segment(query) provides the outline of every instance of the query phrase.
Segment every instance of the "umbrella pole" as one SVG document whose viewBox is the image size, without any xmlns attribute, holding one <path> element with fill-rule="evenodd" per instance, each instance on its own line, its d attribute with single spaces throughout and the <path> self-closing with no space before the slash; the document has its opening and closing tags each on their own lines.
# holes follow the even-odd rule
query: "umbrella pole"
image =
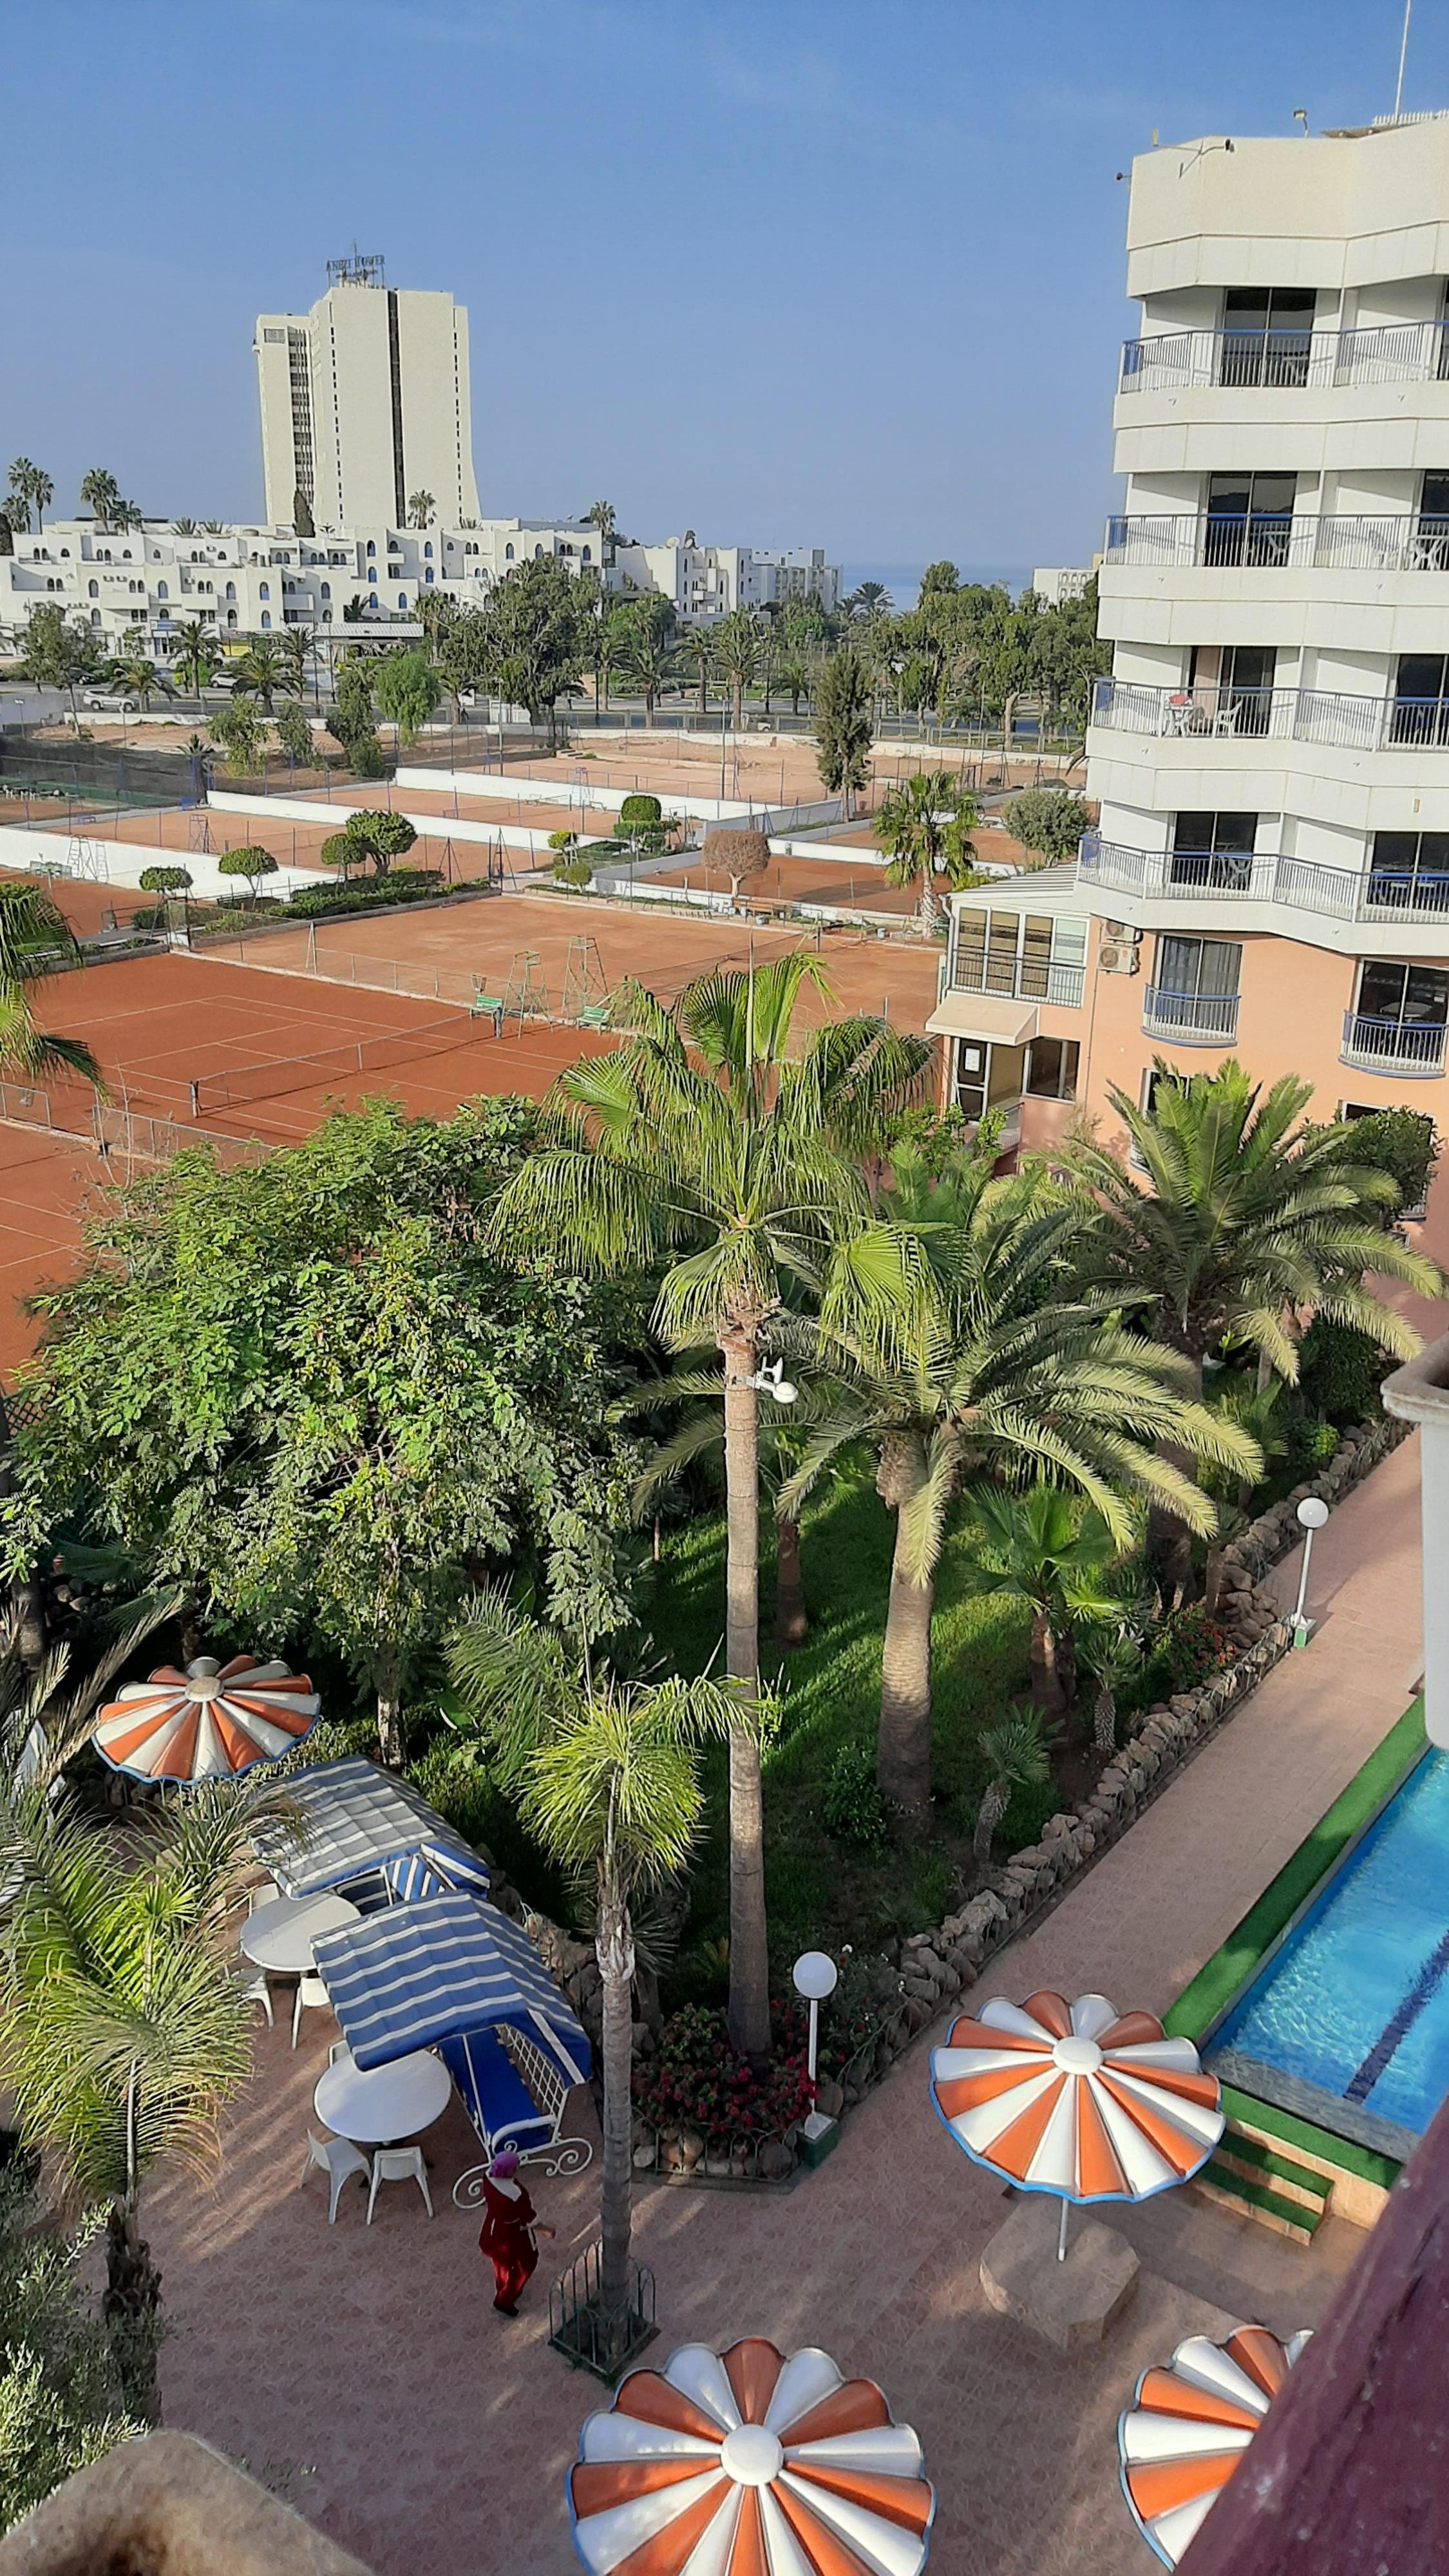
<svg viewBox="0 0 1449 2576">
<path fill-rule="evenodd" d="M 1065 2261 L 1069 2209 L 1070 2203 L 1064 2196 L 1061 2205 L 1057 2254 L 1057 2261 L 1060 2263 Z"/>
</svg>

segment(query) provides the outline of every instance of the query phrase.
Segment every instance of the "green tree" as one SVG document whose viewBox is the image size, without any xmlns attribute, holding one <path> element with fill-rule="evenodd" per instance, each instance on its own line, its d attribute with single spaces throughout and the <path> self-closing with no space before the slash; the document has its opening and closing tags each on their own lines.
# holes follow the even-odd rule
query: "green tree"
<svg viewBox="0 0 1449 2576">
<path fill-rule="evenodd" d="M 442 693 L 438 675 L 425 650 L 409 649 L 386 654 L 377 666 L 374 687 L 375 702 L 381 714 L 395 725 L 400 743 L 410 746 L 435 713 Z"/>
<path fill-rule="evenodd" d="M 616 513 L 612 504 L 606 501 L 596 501 L 590 505 L 583 518 L 583 524 L 593 526 L 598 530 L 607 564 L 613 565 L 617 546 L 621 541 Z"/>
<path fill-rule="evenodd" d="M 937 880 L 955 891 L 974 881 L 976 851 L 968 835 L 978 819 L 975 803 L 948 770 L 939 769 L 917 774 L 889 789 L 882 803 L 878 820 L 879 841 L 889 858 L 884 878 L 888 885 L 907 887 L 919 882 L 919 915 L 924 928 L 935 928 L 941 912 L 935 889 Z"/>
<path fill-rule="evenodd" d="M 481 611 L 463 608 L 447 625 L 435 644 L 440 675 L 454 702 L 455 716 L 461 713 L 460 694 L 489 686 L 492 676 L 489 629 Z"/>
<path fill-rule="evenodd" d="M 848 647 L 824 657 L 815 678 L 815 732 L 818 770 L 827 792 L 841 795 L 843 817 L 850 818 L 852 793 L 862 791 L 869 783 L 872 734 L 869 687 L 865 667 L 858 653 Z"/>
<path fill-rule="evenodd" d="M 435 496 L 425 489 L 420 488 L 409 497 L 408 508 L 413 527 L 418 530 L 424 529 L 433 521 L 437 506 Z"/>
<path fill-rule="evenodd" d="M 307 627 L 287 627 L 274 642 L 285 676 L 285 683 L 298 701 L 305 699 L 309 672 L 315 681 L 316 673 L 316 645 L 315 630 Z"/>
<path fill-rule="evenodd" d="M 214 712 L 208 719 L 208 733 L 211 740 L 223 753 L 225 767 L 229 775 L 244 776 L 261 769 L 267 727 L 254 708 L 242 701 L 234 701 Z"/>
<path fill-rule="evenodd" d="M 1081 1211 L 1035 1170 L 995 1180 L 986 1157 L 963 1156 L 933 1183 L 915 1146 L 892 1146 L 893 1186 L 870 1221 L 838 1242 L 826 1279 L 819 1329 L 822 1350 L 847 1383 L 786 1495 L 796 1508 L 831 1458 L 856 1443 L 876 1451 L 878 1491 L 897 1522 L 883 1655 L 878 1780 L 919 1831 L 930 1813 L 931 1620 L 936 1572 L 952 1506 L 961 1493 L 1048 1477 L 1093 1505 L 1119 1547 L 1133 1535 L 1128 1496 L 1161 1498 L 1204 1532 L 1214 1525 L 1211 1500 L 1152 1445 L 1168 1438 L 1183 1452 L 1256 1468 L 1258 1454 L 1246 1436 L 1196 1401 L 1193 1376 L 1173 1354 L 1117 1322 L 1120 1294 L 1071 1290 L 1068 1267 L 1082 1224 Z"/>
<path fill-rule="evenodd" d="M 87 2277 L 90 2226 L 61 2234 L 39 2209 L 36 2186 L 23 2158 L 13 2157 L 0 2176 L 0 2534 L 7 2532 L 75 2472 L 146 2429 L 140 2418 L 126 2414 L 112 2344 L 94 2308 Z"/>
<path fill-rule="evenodd" d="M 1062 788 L 1039 788 L 1023 791 L 1007 804 L 1002 815 L 1008 829 L 1027 849 L 1055 863 L 1075 857 L 1082 836 L 1089 826 L 1087 801 L 1081 794 Z"/>
<path fill-rule="evenodd" d="M 116 478 L 105 469 L 89 469 L 82 479 L 79 488 L 79 498 L 82 508 L 90 512 L 99 531 L 120 526 L 127 506 L 123 501 Z"/>
<path fill-rule="evenodd" d="M 618 613 L 619 632 L 613 642 L 613 664 L 644 697 L 647 722 L 652 723 L 659 696 L 674 683 L 677 666 L 671 634 L 675 614 L 667 600 L 642 600 Z"/>
<path fill-rule="evenodd" d="M 278 871 L 278 862 L 268 850 L 259 845 L 245 845 L 225 851 L 217 860 L 218 873 L 229 879 L 245 878 L 254 904 L 259 899 L 261 882 Z"/>
<path fill-rule="evenodd" d="M 386 810 L 357 809 L 350 817 L 342 833 L 333 836 L 323 845 L 322 856 L 327 864 L 341 867 L 345 876 L 351 865 L 371 865 L 378 876 L 413 849 L 418 838 L 415 828 L 404 815 Z"/>
<path fill-rule="evenodd" d="M 708 626 L 696 625 L 686 629 L 680 644 L 681 654 L 694 664 L 694 676 L 697 687 L 697 706 L 701 718 L 708 714 L 708 685 L 714 668 L 712 639 Z"/>
<path fill-rule="evenodd" d="M 739 732 L 743 722 L 743 701 L 745 692 L 757 683 L 763 646 L 763 625 L 758 613 L 749 608 L 737 608 L 718 619 L 709 631 L 714 666 L 731 690 L 732 726 Z"/>
<path fill-rule="evenodd" d="M 550 750 L 557 746 L 557 702 L 576 687 L 588 658 L 591 594 L 558 559 L 543 556 L 513 567 L 491 591 L 484 613 L 488 673 L 505 699 L 524 706 L 532 723 L 547 722 Z"/>
<path fill-rule="evenodd" d="M 1144 1630 L 1124 1601 L 1119 1615 L 1099 1614 L 1084 1625 L 1077 1642 L 1077 1660 L 1094 1686 L 1093 1743 L 1095 1751 L 1106 1759 L 1116 1747 L 1118 1697 L 1143 1665 Z"/>
<path fill-rule="evenodd" d="M 288 700 L 283 702 L 274 710 L 273 725 L 279 746 L 298 767 L 307 763 L 314 757 L 315 746 L 311 723 L 301 702 Z"/>
<path fill-rule="evenodd" d="M 341 665 L 336 674 L 336 698 L 328 713 L 328 728 L 342 746 L 355 777 L 381 776 L 385 767 L 374 724 L 374 662 L 361 653 L 353 653 Z"/>
<path fill-rule="evenodd" d="M 17 1565 L 56 1521 L 115 1540 L 204 1614 L 220 1612 L 281 1644 L 295 1635 L 339 1652 L 374 1699 L 383 1758 L 402 1758 L 402 1703 L 479 1574 L 515 1565 L 556 1620 L 598 1636 L 619 1623 L 624 1607 L 616 1559 L 637 1452 L 606 1416 L 617 1387 L 618 1303 L 566 1276 L 527 1273 L 487 1248 L 491 1207 L 502 1181 L 537 1145 L 540 1120 L 527 1104 L 487 1097 L 443 1124 L 405 1117 L 390 1101 L 331 1117 L 310 1139 L 254 1168 L 217 1169 L 202 1150 L 183 1155 L 97 1215 L 78 1277 L 48 1295 L 37 1419 L 15 1433 L 16 1496 L 1 1506 Z"/>
<path fill-rule="evenodd" d="M 980 1869 L 988 1864 L 993 1838 L 1006 1812 L 1013 1786 L 1042 1786 L 1051 1778 L 1050 1733 L 1040 1709 L 1018 1706 L 980 1734 L 979 1743 L 991 1775 L 979 1805 L 973 1839 L 973 1856 Z"/>
<path fill-rule="evenodd" d="M 29 990 L 37 979 L 54 970 L 79 965 L 82 957 L 72 928 L 46 889 L 26 879 L 13 879 L 0 884 L 0 1076 L 38 1082 L 72 1076 L 86 1082 L 103 1099 L 107 1089 L 95 1055 L 85 1042 L 38 1027 Z"/>
<path fill-rule="evenodd" d="M 1060 1714 L 1073 1706 L 1076 1694 L 1074 1621 L 1083 1615 L 1106 1614 L 1111 1605 L 1102 1582 L 1120 1546 L 1097 1513 L 1085 1509 L 1061 1488 L 1040 1481 L 1020 1491 L 983 1486 L 971 1496 L 974 1533 L 979 1542 L 973 1567 L 973 1589 L 1024 1604 L 1031 1613 L 1030 1658 L 1032 1697 L 1047 1713 Z"/>
<path fill-rule="evenodd" d="M 894 605 L 886 585 L 874 580 L 862 581 L 842 604 L 846 614 L 854 618 L 868 619 L 881 613 L 890 614 Z"/>
<path fill-rule="evenodd" d="M 284 686 L 287 678 L 287 661 L 278 643 L 268 636 L 259 635 L 250 638 L 245 653 L 228 664 L 238 694 L 254 697 L 269 718 L 272 714 L 275 694 Z"/>
<path fill-rule="evenodd" d="M 927 1050 L 867 1019 L 843 1020 L 791 1041 L 802 987 L 824 988 L 817 960 L 797 952 L 750 973 L 724 969 L 688 984 L 671 1013 L 637 989 L 616 1000 L 615 1023 L 632 1033 L 617 1053 L 574 1065 L 556 1086 L 563 1124 L 557 1141 L 529 1158 L 507 1184 L 494 1219 L 496 1243 L 596 1272 L 626 1275 L 664 1267 L 653 1316 L 656 1332 L 674 1350 L 713 1344 L 723 1359 L 727 1506 L 726 1671 L 751 1693 L 758 1679 L 759 1444 L 756 1375 L 790 1284 L 817 1279 L 832 1231 L 862 1214 L 865 1192 L 849 1155 L 870 1145 L 922 1077 Z M 730 1738 L 730 2028 L 737 2047 L 760 2059 L 770 2044 L 759 1745 L 743 1725 Z"/>
<path fill-rule="evenodd" d="M 28 532 L 33 508 L 37 532 L 43 531 L 43 512 L 53 499 L 53 482 L 43 469 L 25 457 L 19 457 L 10 465 L 7 480 L 6 509 L 13 525 Z"/>
<path fill-rule="evenodd" d="M 602 2299 L 605 2324 L 627 2332 L 632 2186 L 632 1990 L 635 1971 L 634 1909 L 638 1900 L 686 1867 L 703 1812 L 699 1761 L 705 1743 L 759 1724 L 758 1712 L 722 1685 L 706 1679 L 632 1683 L 593 1673 L 588 1655 L 576 1660 L 558 1638 L 525 1620 L 494 1590 L 476 1600 L 449 1645 L 449 1671 L 460 1701 L 488 1745 L 491 1775 L 517 1800 L 521 1816 L 553 1859 L 579 1881 L 602 1983 L 603 2156 L 601 2181 Z"/>
<path fill-rule="evenodd" d="M 72 719 L 76 721 L 76 686 L 97 673 L 102 657 L 98 643 L 88 628 L 69 622 L 59 600 L 38 600 L 32 609 L 25 631 L 20 666 L 22 675 L 38 685 L 64 691 L 69 695 Z"/>
<path fill-rule="evenodd" d="M 114 667 L 116 682 L 125 693 L 135 696 L 143 709 L 147 707 L 158 686 L 166 686 L 154 662 L 140 653 L 120 660 Z"/>
<path fill-rule="evenodd" d="M 178 631 L 180 642 L 172 663 L 195 695 L 199 695 L 215 675 L 220 663 L 220 655 L 214 629 L 206 618 L 199 615 L 184 621 Z"/>
</svg>

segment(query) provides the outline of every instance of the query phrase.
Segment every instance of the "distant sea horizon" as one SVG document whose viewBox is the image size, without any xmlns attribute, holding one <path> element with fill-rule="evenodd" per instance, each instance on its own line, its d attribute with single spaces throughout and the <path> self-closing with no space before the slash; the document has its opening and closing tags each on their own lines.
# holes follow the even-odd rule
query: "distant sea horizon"
<svg viewBox="0 0 1449 2576">
<path fill-rule="evenodd" d="M 884 563 L 877 561 L 847 560 L 842 567 L 842 581 L 846 594 L 868 579 L 883 583 L 898 613 L 915 606 L 924 563 Z M 961 564 L 962 580 L 983 584 L 1004 583 L 1015 595 L 1029 585 L 1033 567 Z"/>
</svg>

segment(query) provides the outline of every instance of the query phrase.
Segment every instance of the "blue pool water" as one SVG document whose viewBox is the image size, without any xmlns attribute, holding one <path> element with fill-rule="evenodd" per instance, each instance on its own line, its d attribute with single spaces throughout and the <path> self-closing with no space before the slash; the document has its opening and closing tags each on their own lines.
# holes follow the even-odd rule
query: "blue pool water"
<svg viewBox="0 0 1449 2576">
<path fill-rule="evenodd" d="M 1241 2062 L 1230 2071 L 1251 2084 L 1247 2060 L 1277 2073 L 1343 2107 L 1336 2123 L 1319 2103 L 1318 2115 L 1347 2135 L 1370 2134 L 1369 2121 L 1420 2135 L 1449 2091 L 1449 1753 L 1431 1752 L 1421 1760 L 1297 1926 L 1234 2005 L 1207 2049 L 1210 2064 L 1224 2050 Z"/>
</svg>

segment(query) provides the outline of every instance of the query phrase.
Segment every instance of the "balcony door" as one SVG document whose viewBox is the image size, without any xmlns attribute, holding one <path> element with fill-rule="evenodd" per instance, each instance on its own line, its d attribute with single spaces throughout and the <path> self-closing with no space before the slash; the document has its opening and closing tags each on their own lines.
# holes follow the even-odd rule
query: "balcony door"
<svg viewBox="0 0 1449 2576">
<path fill-rule="evenodd" d="M 1147 1024 L 1162 1035 L 1228 1040 L 1235 1033 L 1242 950 L 1239 943 L 1162 935 L 1156 943 L 1154 981 L 1146 999 Z"/>
<path fill-rule="evenodd" d="M 1209 477 L 1203 559 L 1207 566 L 1241 566 L 1255 568 L 1281 568 L 1289 559 L 1297 476 L 1278 473 L 1215 474 Z"/>
<path fill-rule="evenodd" d="M 1374 911 L 1423 914 L 1440 917 L 1449 914 L 1449 833 L 1379 832 L 1374 835 L 1367 892 L 1368 906 Z"/>
<path fill-rule="evenodd" d="M 1222 893 L 1250 892 L 1258 818 L 1256 813 L 1185 811 L 1175 816 L 1172 847 L 1168 855 L 1168 883 L 1173 886 Z"/>
<path fill-rule="evenodd" d="M 1449 743 L 1449 658 L 1442 654 L 1401 655 L 1398 660 L 1390 722 L 1390 741 L 1396 744 L 1418 744 L 1442 746 Z"/>
<path fill-rule="evenodd" d="M 1422 570 L 1449 570 L 1449 474 L 1427 471 L 1422 478 L 1417 529 L 1417 564 Z"/>
<path fill-rule="evenodd" d="M 1400 961 L 1368 960 L 1362 965 L 1356 1009 L 1360 1020 L 1373 1023 L 1384 1044 L 1384 1051 L 1412 1058 L 1420 1051 L 1421 1042 L 1414 1032 L 1443 1031 L 1449 1023 L 1449 969 Z"/>
<path fill-rule="evenodd" d="M 1294 389 L 1307 384 L 1316 296 L 1315 290 L 1246 288 L 1226 291 L 1219 379 L 1221 385 Z"/>
<path fill-rule="evenodd" d="M 1228 646 L 1192 648 L 1188 682 L 1189 694 L 1209 730 L 1242 737 L 1268 734 L 1276 660 L 1276 648 Z"/>
</svg>

